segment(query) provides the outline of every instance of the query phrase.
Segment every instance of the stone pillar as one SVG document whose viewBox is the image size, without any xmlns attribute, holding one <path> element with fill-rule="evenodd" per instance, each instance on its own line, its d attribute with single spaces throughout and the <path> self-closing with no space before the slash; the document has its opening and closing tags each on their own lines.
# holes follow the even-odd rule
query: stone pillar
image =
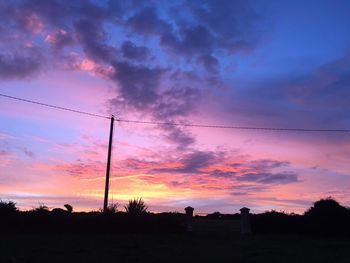
<svg viewBox="0 0 350 263">
<path fill-rule="evenodd" d="M 193 228 L 192 224 L 193 218 L 193 214 L 194 208 L 193 208 L 189 206 L 185 208 L 186 216 L 186 231 L 188 232 L 192 232 Z"/>
<path fill-rule="evenodd" d="M 250 216 L 249 212 L 250 210 L 251 209 L 244 207 L 240 209 L 241 215 L 240 221 L 241 229 L 241 233 L 245 235 L 246 234 L 250 234 L 252 233 L 251 229 L 250 220 Z"/>
</svg>

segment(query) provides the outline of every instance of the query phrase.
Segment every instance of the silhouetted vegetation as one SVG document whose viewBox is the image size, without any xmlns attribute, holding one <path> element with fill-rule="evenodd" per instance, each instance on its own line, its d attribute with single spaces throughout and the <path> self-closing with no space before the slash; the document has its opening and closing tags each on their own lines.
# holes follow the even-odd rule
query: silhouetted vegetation
<svg viewBox="0 0 350 263">
<path fill-rule="evenodd" d="M 322 234 L 328 235 L 335 234 L 339 235 L 350 234 L 350 212 L 349 208 L 344 207 L 340 205 L 337 201 L 329 197 L 330 198 L 322 199 L 314 203 L 314 205 L 305 212 L 304 216 L 306 223 L 307 227 L 311 233 Z"/>
<path fill-rule="evenodd" d="M 16 203 L 15 203 L 11 201 L 6 201 L 0 200 L 0 214 L 1 216 L 6 215 L 13 214 L 17 212 L 17 210 Z"/>
<path fill-rule="evenodd" d="M 254 233 L 278 233 L 301 234 L 324 235 L 350 235 L 350 210 L 347 208 L 340 205 L 337 201 L 330 197 L 327 198 L 322 199 L 314 203 L 303 215 L 289 214 L 282 212 L 270 211 L 260 214 L 252 215 L 252 225 Z"/>
<path fill-rule="evenodd" d="M 107 207 L 106 211 L 105 212 L 102 208 L 98 211 L 103 212 L 106 214 L 116 214 L 118 211 L 119 204 L 117 203 L 111 203 L 113 204 L 109 204 Z"/>
<path fill-rule="evenodd" d="M 210 219 L 214 219 L 231 220 L 238 220 L 240 219 L 240 215 L 239 213 L 233 214 L 223 214 L 219 212 L 213 212 L 215 213 L 208 214 L 204 217 Z"/>
<path fill-rule="evenodd" d="M 34 210 L 31 210 L 37 213 L 48 213 L 49 211 L 49 207 L 41 203 L 38 207 L 32 209 Z"/>
<path fill-rule="evenodd" d="M 44 233 L 98 233 L 102 232 L 111 233 L 136 232 L 143 232 L 174 231 L 179 232 L 184 231 L 183 215 L 176 213 L 164 213 L 156 214 L 147 212 L 147 207 L 142 199 L 130 200 L 127 206 L 127 212 L 119 212 L 117 203 L 110 204 L 106 214 L 101 211 L 95 212 L 73 212 L 73 207 L 69 205 L 63 205 L 67 209 L 58 208 L 54 208 L 50 211 L 49 207 L 43 204 L 28 211 L 18 211 L 14 203 L 10 201 L 6 202 L 0 201 L 0 232 Z"/>
<path fill-rule="evenodd" d="M 64 207 L 66 208 L 67 212 L 72 213 L 73 211 L 73 206 L 72 206 L 69 204 L 65 204 Z"/>
<path fill-rule="evenodd" d="M 0 232 L 12 232 L 37 233 L 43 232 L 90 233 L 109 232 L 113 233 L 134 232 L 156 232 L 160 231 L 185 232 L 185 215 L 181 213 L 163 213 L 155 214 L 147 211 L 147 206 L 141 198 L 130 200 L 125 207 L 125 212 L 118 211 L 119 205 L 115 203 L 108 206 L 107 213 L 98 212 L 73 212 L 73 207 L 69 204 L 64 205 L 65 209 L 57 208 L 49 209 L 44 203 L 29 211 L 19 211 L 13 201 L 0 201 Z M 261 214 L 251 214 L 251 221 L 253 234 L 268 234 L 272 233 L 291 234 L 334 235 L 350 235 L 350 212 L 349 208 L 341 206 L 337 201 L 331 198 L 326 198 L 315 202 L 303 215 L 289 214 L 272 210 Z M 239 231 L 239 224 L 240 214 L 222 214 L 218 211 L 204 216 L 194 216 L 194 229 L 209 233 L 233 231 Z"/>
<path fill-rule="evenodd" d="M 133 215 L 139 215 L 147 213 L 147 210 L 148 208 L 142 199 L 143 198 L 136 198 L 132 200 L 129 200 L 128 204 L 124 207 L 126 212 Z"/>
</svg>

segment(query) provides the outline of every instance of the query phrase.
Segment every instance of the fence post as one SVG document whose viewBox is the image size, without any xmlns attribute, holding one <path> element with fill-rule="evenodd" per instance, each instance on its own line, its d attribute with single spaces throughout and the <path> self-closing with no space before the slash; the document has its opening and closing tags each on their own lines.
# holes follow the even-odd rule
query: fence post
<svg viewBox="0 0 350 263">
<path fill-rule="evenodd" d="M 250 220 L 250 215 L 249 213 L 250 209 L 246 207 L 244 207 L 240 209 L 241 215 L 240 221 L 241 227 L 241 233 L 245 235 L 247 234 L 251 234 L 252 233 L 251 229 Z"/>
<path fill-rule="evenodd" d="M 186 216 L 186 231 L 188 232 L 192 232 L 193 228 L 192 224 L 193 218 L 193 214 L 194 208 L 193 208 L 189 206 L 185 208 Z"/>
</svg>

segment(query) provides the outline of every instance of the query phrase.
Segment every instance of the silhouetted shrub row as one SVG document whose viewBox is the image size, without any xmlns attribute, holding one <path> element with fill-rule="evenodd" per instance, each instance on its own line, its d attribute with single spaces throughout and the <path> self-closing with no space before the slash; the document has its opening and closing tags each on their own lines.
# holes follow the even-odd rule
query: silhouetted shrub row
<svg viewBox="0 0 350 263">
<path fill-rule="evenodd" d="M 342 206 L 338 202 L 331 198 L 326 198 L 318 201 L 302 215 L 288 214 L 281 212 L 271 211 L 260 214 L 252 215 L 251 220 L 253 233 L 273 233 L 296 234 L 328 235 L 350 235 L 350 209 Z"/>
<path fill-rule="evenodd" d="M 183 214 L 175 213 L 165 213 L 155 214 L 147 212 L 147 207 L 142 199 L 132 199 L 125 207 L 126 212 L 117 212 L 118 204 L 110 204 L 105 212 L 101 210 L 97 212 L 73 212 L 73 207 L 67 203 L 63 206 L 67 209 L 55 208 L 50 211 L 47 206 L 42 205 L 29 211 L 18 211 L 15 203 L 10 201 L 6 202 L 0 200 L 0 233 L 5 232 L 46 232 L 69 233 L 110 232 L 114 233 L 118 232 L 177 231 L 185 231 L 185 218 Z"/>
<path fill-rule="evenodd" d="M 239 213 L 233 214 L 223 214 L 219 212 L 213 212 L 215 213 L 207 214 L 205 217 L 201 216 L 196 218 L 203 219 L 209 219 L 226 220 L 238 220 L 240 219 L 240 215 Z"/>
<path fill-rule="evenodd" d="M 156 214 L 148 213 L 137 215 L 128 214 L 123 212 L 118 212 L 114 214 L 106 214 L 99 212 L 89 212 L 61 213 L 37 211 L 28 211 L 24 212 L 17 212 L 13 214 L 2 215 L 0 219 L 0 232 L 32 232 L 36 233 L 40 232 L 71 233 L 80 233 L 103 232 L 115 233 L 122 232 L 131 232 L 184 231 L 184 222 L 183 215 L 179 214 Z"/>
<path fill-rule="evenodd" d="M 18 211 L 15 204 L 11 201 L 5 202 L 0 200 L 0 233 L 7 232 L 32 232 L 36 233 L 40 232 L 75 233 L 107 232 L 111 233 L 126 232 L 153 232 L 164 231 L 177 232 L 185 231 L 186 219 L 184 214 L 176 213 L 166 213 L 154 214 L 146 211 L 147 208 L 141 199 L 134 199 L 129 208 L 129 213 L 121 212 L 116 212 L 116 206 L 110 207 L 107 213 L 97 212 L 72 212 L 73 208 L 69 205 L 65 205 L 66 210 L 57 208 L 50 211 L 47 207 L 42 205 L 37 208 L 30 211 Z M 251 215 L 251 222 L 253 233 L 307 234 L 318 235 L 350 235 L 350 209 L 342 206 L 338 202 L 331 198 L 326 198 L 318 201 L 302 215 L 290 214 L 274 211 Z M 197 221 L 206 219 L 214 220 L 239 220 L 240 214 L 223 214 L 216 212 L 205 216 L 196 216 Z"/>
</svg>

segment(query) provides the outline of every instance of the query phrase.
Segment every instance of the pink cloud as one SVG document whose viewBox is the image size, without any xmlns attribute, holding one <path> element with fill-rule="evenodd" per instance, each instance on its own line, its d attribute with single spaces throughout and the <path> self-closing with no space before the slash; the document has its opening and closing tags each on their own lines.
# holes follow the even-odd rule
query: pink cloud
<svg viewBox="0 0 350 263">
<path fill-rule="evenodd" d="M 35 33 L 33 34 L 38 34 L 42 32 L 44 27 L 43 23 L 39 17 L 35 14 L 33 13 L 29 13 L 25 14 L 21 13 L 18 18 L 20 25 L 30 32 Z"/>
<path fill-rule="evenodd" d="M 68 68 L 73 70 L 87 72 L 92 75 L 101 78 L 108 79 L 115 74 L 115 71 L 113 67 L 109 65 L 106 65 L 98 63 L 91 59 L 81 57 L 81 56 L 75 53 L 71 53 L 69 56 L 69 61 Z"/>
</svg>

